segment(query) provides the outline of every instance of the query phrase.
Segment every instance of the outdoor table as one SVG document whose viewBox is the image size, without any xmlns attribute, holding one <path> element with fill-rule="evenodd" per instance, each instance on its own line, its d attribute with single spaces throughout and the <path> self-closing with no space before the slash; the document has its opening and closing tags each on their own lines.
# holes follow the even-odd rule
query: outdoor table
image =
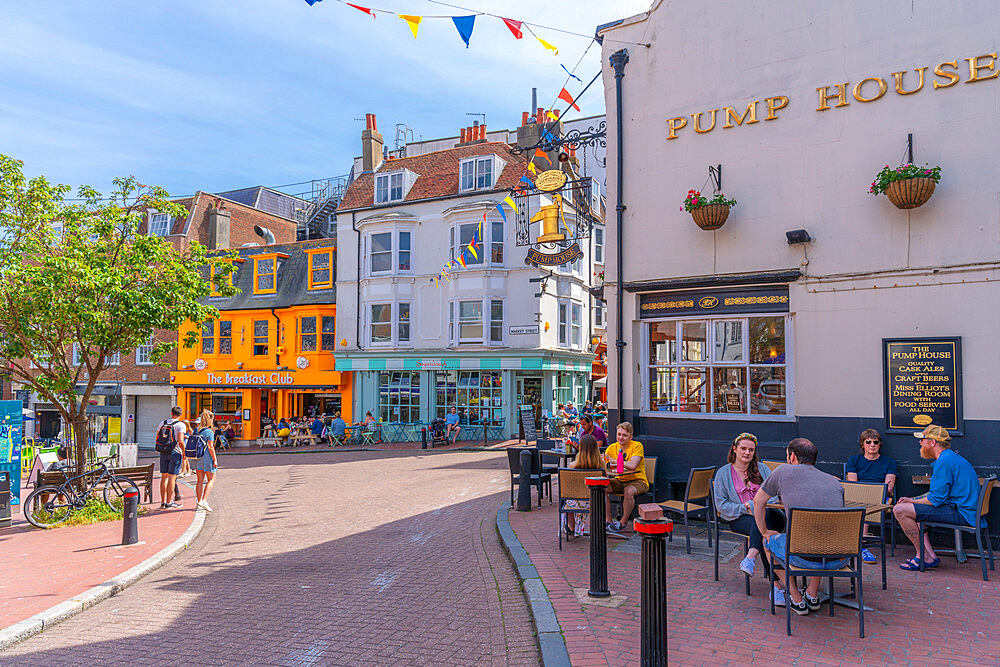
<svg viewBox="0 0 1000 667">
<path fill-rule="evenodd" d="M 845 507 L 849 508 L 854 507 L 866 507 L 865 518 L 871 513 L 880 512 L 892 509 L 893 505 L 890 503 L 884 503 L 872 504 L 852 502 L 845 502 Z M 853 598 L 853 593 L 845 593 L 834 597 L 834 603 L 857 610 L 859 605 Z M 767 503 L 767 507 L 781 510 L 785 509 L 784 505 L 780 502 L 774 501 Z M 819 595 L 821 602 L 829 599 L 827 593 L 821 590 Z M 865 606 L 865 611 L 872 611 L 872 608 Z"/>
<path fill-rule="evenodd" d="M 541 449 L 537 451 L 542 455 L 557 457 L 560 459 L 559 467 L 563 468 L 567 467 L 569 460 L 575 457 L 575 452 L 564 452 L 561 447 L 558 449 Z"/>
</svg>

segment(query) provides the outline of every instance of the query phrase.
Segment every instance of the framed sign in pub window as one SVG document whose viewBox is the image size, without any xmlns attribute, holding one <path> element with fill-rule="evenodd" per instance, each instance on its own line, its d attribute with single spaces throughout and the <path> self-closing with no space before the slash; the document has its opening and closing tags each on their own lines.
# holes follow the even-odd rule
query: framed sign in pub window
<svg viewBox="0 0 1000 667">
<path fill-rule="evenodd" d="M 939 425 L 956 435 L 963 435 L 962 392 L 961 337 L 929 338 L 883 338 L 883 363 L 886 430 L 890 432 L 912 432 L 921 430 L 929 424 Z"/>
</svg>

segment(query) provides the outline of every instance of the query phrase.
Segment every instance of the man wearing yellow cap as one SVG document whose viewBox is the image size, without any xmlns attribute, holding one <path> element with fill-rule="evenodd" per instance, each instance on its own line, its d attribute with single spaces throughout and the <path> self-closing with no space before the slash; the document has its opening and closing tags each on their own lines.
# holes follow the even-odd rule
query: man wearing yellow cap
<svg viewBox="0 0 1000 667">
<path fill-rule="evenodd" d="M 914 435 L 920 442 L 920 457 L 926 459 L 933 460 L 929 493 L 917 498 L 900 498 L 892 512 L 919 554 L 919 521 L 930 521 L 973 525 L 976 515 L 980 486 L 977 474 L 969 462 L 950 448 L 950 435 L 945 428 L 932 424 Z M 925 569 L 937 567 L 941 561 L 932 550 L 928 533 L 924 536 L 926 560 L 924 564 Z M 903 570 L 918 571 L 921 565 L 919 557 L 915 557 L 899 565 Z"/>
</svg>

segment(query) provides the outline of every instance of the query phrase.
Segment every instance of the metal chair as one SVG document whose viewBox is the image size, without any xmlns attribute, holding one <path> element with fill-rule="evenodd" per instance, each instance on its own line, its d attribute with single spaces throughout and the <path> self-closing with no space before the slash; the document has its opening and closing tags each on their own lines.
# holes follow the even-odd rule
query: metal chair
<svg viewBox="0 0 1000 667">
<path fill-rule="evenodd" d="M 689 517 L 704 513 L 708 528 L 708 534 L 709 546 L 712 547 L 711 494 L 711 484 L 716 470 L 714 466 L 699 468 L 691 468 L 683 501 L 671 500 L 659 504 L 665 511 L 683 516 L 685 528 L 686 552 L 691 554 Z M 696 499 L 705 503 L 703 504 L 695 504 Z M 669 538 L 672 542 L 672 532 Z"/>
<path fill-rule="evenodd" d="M 770 583 L 773 591 L 776 569 L 784 570 L 785 591 L 790 590 L 792 576 L 815 576 L 828 578 L 830 616 L 834 616 L 834 578 L 849 578 L 856 583 L 860 637 L 864 639 L 864 617 L 863 586 L 861 566 L 861 539 L 865 508 L 818 509 L 817 508 L 787 508 L 786 541 L 786 559 L 780 559 L 771 553 Z M 836 570 L 828 570 L 820 568 L 800 567 L 790 562 L 794 557 L 811 560 L 837 560 L 849 558 L 848 564 Z M 791 600 L 786 602 L 786 633 L 791 637 Z M 770 595 L 770 614 L 775 615 L 774 596 Z"/>
<path fill-rule="evenodd" d="M 956 531 L 956 542 L 960 541 L 961 532 L 975 533 L 983 580 L 988 582 L 988 576 L 986 560 L 988 554 L 989 570 L 994 570 L 994 560 L 988 524 L 986 518 L 989 512 L 989 505 L 993 488 L 997 482 L 997 478 L 994 474 L 982 480 L 974 526 L 961 525 L 941 522 L 923 521 L 918 522 L 920 543 L 920 570 L 924 572 L 924 535 L 926 528 L 931 527 L 948 528 Z M 961 547 L 960 543 L 956 543 L 956 551 Z"/>
<path fill-rule="evenodd" d="M 558 470 L 559 492 L 557 523 L 559 535 L 559 549 L 562 549 L 562 516 L 566 514 L 583 515 L 590 515 L 590 509 L 569 508 L 565 506 L 567 500 L 590 501 L 590 489 L 585 483 L 585 478 L 604 475 L 601 469 L 594 470 L 561 468 Z M 567 542 L 571 538 L 571 534 L 567 533 Z M 597 519 L 603 521 L 603 516 Z"/>
<path fill-rule="evenodd" d="M 844 491 L 844 499 L 845 503 L 868 505 L 875 505 L 887 502 L 889 496 L 887 484 L 881 483 L 840 481 Z M 878 526 L 880 535 L 862 535 L 862 547 L 866 544 L 878 544 L 881 552 L 882 590 L 886 590 L 886 558 L 885 539 L 888 510 L 877 510 L 866 514 L 864 522 L 866 526 Z"/>
</svg>

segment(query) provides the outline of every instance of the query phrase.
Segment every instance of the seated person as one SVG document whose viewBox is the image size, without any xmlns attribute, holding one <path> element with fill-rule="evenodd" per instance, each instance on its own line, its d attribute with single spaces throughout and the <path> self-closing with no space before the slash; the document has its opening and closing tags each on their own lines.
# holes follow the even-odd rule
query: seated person
<svg viewBox="0 0 1000 667">
<path fill-rule="evenodd" d="M 772 472 L 768 467 L 760 464 L 757 454 L 757 437 L 749 433 L 742 433 L 735 438 L 729 451 L 727 464 L 716 473 L 713 488 L 713 494 L 716 511 L 720 518 L 728 521 L 731 531 L 749 537 L 749 547 L 746 555 L 739 565 L 739 569 L 751 577 L 754 573 L 755 561 L 763 550 L 763 538 L 754 519 L 754 499 L 762 484 Z M 784 529 L 784 516 L 776 509 L 768 509 L 765 517 L 768 528 L 780 531 Z M 765 574 L 769 572 L 768 561 L 761 559 Z"/>
<path fill-rule="evenodd" d="M 279 421 L 276 428 L 277 429 L 276 433 L 277 437 L 284 438 L 289 437 L 291 432 L 289 423 L 283 416 Z"/>
<path fill-rule="evenodd" d="M 565 408 L 565 412 L 569 415 L 571 419 L 575 420 L 579 416 L 579 412 L 572 402 L 567 402 Z"/>
<path fill-rule="evenodd" d="M 345 421 L 341 418 L 341 414 L 339 411 L 334 413 L 333 420 L 331 421 L 328 433 L 330 437 L 341 438 L 341 439 L 345 437 L 347 425 Z"/>
<path fill-rule="evenodd" d="M 886 484 L 888 488 L 888 492 L 891 496 L 896 478 L 897 470 L 896 461 L 890 457 L 881 455 L 882 440 L 878 431 L 874 429 L 866 429 L 859 436 L 859 446 L 862 453 L 850 457 L 845 466 L 846 477 L 847 481 L 855 481 Z M 873 564 L 878 560 L 869 549 L 865 548 L 862 552 L 862 560 L 866 563 Z M 869 527 L 867 522 L 864 527 L 864 535 L 870 535 Z"/>
<path fill-rule="evenodd" d="M 324 428 L 324 424 L 322 420 L 317 416 L 316 416 L 310 425 L 310 434 L 317 437 L 321 437 L 323 433 Z"/>
<path fill-rule="evenodd" d="M 58 460 L 50 464 L 45 468 L 45 472 L 66 470 L 72 467 L 72 463 L 68 460 L 69 452 L 69 447 L 66 445 L 62 445 L 58 447 L 56 454 Z"/>
<path fill-rule="evenodd" d="M 795 438 L 789 444 L 786 451 L 786 460 L 789 465 L 778 466 L 763 482 L 753 501 L 754 516 L 758 529 L 764 537 L 765 556 L 770 559 L 771 553 L 787 564 L 787 535 L 769 528 L 766 524 L 767 503 L 773 496 L 780 496 L 785 508 L 793 509 L 797 507 L 827 509 L 844 508 L 844 490 L 838 478 L 821 471 L 814 466 L 819 452 L 815 445 L 806 438 Z M 801 616 L 820 609 L 820 601 L 818 595 L 821 577 L 806 577 L 807 585 L 803 595 L 794 584 L 789 591 L 791 610 Z M 798 567 L 835 570 L 847 564 L 851 559 L 824 559 L 820 562 L 795 556 L 790 564 Z M 776 579 L 772 594 L 776 606 L 784 606 L 786 602 L 782 582 Z"/>
<path fill-rule="evenodd" d="M 367 411 L 363 420 L 356 425 L 365 428 L 370 428 L 375 422 L 374 418 L 371 411 Z"/>
<path fill-rule="evenodd" d="M 597 440 L 591 434 L 584 434 L 580 437 L 579 450 L 574 460 L 569 463 L 567 467 L 576 469 L 589 470 L 601 470 L 601 458 Z M 572 533 L 577 536 L 589 535 L 589 514 L 578 515 L 570 513 L 561 515 L 562 522 L 564 531 L 568 534 Z M 565 504 L 565 508 L 578 509 L 589 509 L 590 504 L 588 500 L 567 499 Z"/>
<path fill-rule="evenodd" d="M 894 515 L 919 554 L 919 521 L 929 521 L 973 526 L 976 518 L 981 487 L 976 471 L 968 461 L 950 448 L 950 434 L 942 427 L 932 424 L 913 436 L 920 439 L 920 458 L 934 461 L 928 494 L 917 498 L 901 497 L 893 509 Z M 938 567 L 940 560 L 930 545 L 929 532 L 924 535 L 925 558 L 924 569 Z M 920 567 L 919 555 L 899 565 L 902 570 L 918 571 Z"/>
<path fill-rule="evenodd" d="M 564 404 L 558 403 L 554 416 L 556 420 L 556 435 L 565 435 L 573 430 L 576 424 L 576 419 L 566 411 Z"/>
<path fill-rule="evenodd" d="M 592 435 L 596 440 L 599 448 L 603 449 L 607 447 L 607 435 L 601 428 L 594 423 L 592 416 L 588 414 L 584 414 L 580 419 L 580 427 L 578 435 L 581 437 L 585 434 Z"/>
<path fill-rule="evenodd" d="M 635 502 L 635 496 L 647 492 L 649 487 L 644 464 L 644 449 L 642 443 L 632 439 L 634 427 L 628 422 L 621 422 L 616 430 L 617 441 L 608 446 L 605 452 L 605 462 L 608 468 L 610 480 L 609 492 L 622 495 L 622 517 L 620 521 L 612 521 L 611 502 L 607 503 L 606 510 L 607 530 L 618 534 L 627 528 Z M 623 472 L 617 475 L 617 462 L 619 450 L 623 455 Z"/>
<path fill-rule="evenodd" d="M 592 415 L 594 411 L 591 401 L 587 400 L 585 403 L 581 411 L 581 414 L 586 415 Z"/>
<path fill-rule="evenodd" d="M 445 439 L 453 442 L 457 442 L 461 429 L 460 422 L 460 418 L 457 412 L 457 408 L 453 406 L 445 418 Z M 455 435 L 454 440 L 450 439 L 453 432 Z"/>
<path fill-rule="evenodd" d="M 236 438 L 236 433 L 233 426 L 231 422 L 226 425 L 227 426 L 224 432 L 224 435 L 227 441 L 231 441 Z"/>
</svg>

